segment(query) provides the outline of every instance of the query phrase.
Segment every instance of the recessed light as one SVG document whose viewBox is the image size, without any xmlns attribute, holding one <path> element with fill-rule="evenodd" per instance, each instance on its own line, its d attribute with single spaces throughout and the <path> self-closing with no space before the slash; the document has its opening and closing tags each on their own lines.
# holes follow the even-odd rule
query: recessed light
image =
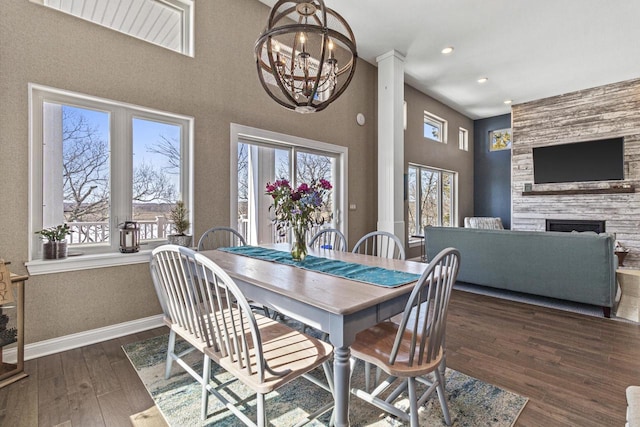
<svg viewBox="0 0 640 427">
<path fill-rule="evenodd" d="M 441 50 L 441 53 L 447 55 L 447 54 L 451 54 L 454 50 L 454 47 L 450 46 L 446 47 Z"/>
<path fill-rule="evenodd" d="M 482 77 L 477 80 L 478 83 L 482 84 L 487 82 L 488 80 L 488 78 L 486 77 Z"/>
<path fill-rule="evenodd" d="M 512 102 L 512 100 L 506 100 L 505 99 L 504 104 L 511 104 Z"/>
</svg>

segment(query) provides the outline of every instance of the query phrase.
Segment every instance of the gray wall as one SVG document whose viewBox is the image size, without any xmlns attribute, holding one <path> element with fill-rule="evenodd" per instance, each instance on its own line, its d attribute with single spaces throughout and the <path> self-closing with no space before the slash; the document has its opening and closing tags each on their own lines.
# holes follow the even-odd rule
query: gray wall
<svg viewBox="0 0 640 427">
<path fill-rule="evenodd" d="M 474 145 L 474 130 L 473 121 L 465 116 L 449 107 L 444 105 L 410 86 L 405 85 L 405 99 L 407 103 L 407 128 L 404 135 L 405 147 L 405 174 L 408 173 L 408 162 L 458 172 L 458 224 L 461 225 L 464 217 L 472 215 L 473 211 L 474 165 Z M 446 120 L 448 125 L 448 143 L 445 144 L 428 139 L 424 137 L 424 114 L 425 110 Z M 458 127 L 466 128 L 469 133 L 469 151 L 460 150 L 458 143 Z M 420 256 L 420 247 L 410 248 L 407 254 L 408 258 Z M 407 220 L 408 202 L 405 202 L 405 223 Z"/>
<path fill-rule="evenodd" d="M 511 113 L 499 116 L 474 121 L 474 216 L 500 217 L 506 229 L 511 227 L 511 150 L 489 151 L 489 131 L 511 127 Z"/>
<path fill-rule="evenodd" d="M 349 191 L 359 210 L 349 212 L 350 236 L 359 236 L 376 227 L 375 181 L 376 107 L 376 69 L 361 60 L 349 89 L 329 108 L 317 114 L 303 115 L 285 110 L 267 96 L 257 79 L 253 51 L 255 40 L 266 24 L 268 8 L 255 0 L 198 1 L 195 16 L 195 58 L 188 57 L 25 0 L 2 2 L 0 20 L 0 167 L 3 173 L 0 183 L 1 204 L 0 256 L 12 262 L 12 270 L 21 273 L 27 272 L 23 264 L 28 258 L 28 133 L 28 86 L 30 82 L 186 115 L 194 116 L 194 235 L 198 236 L 209 226 L 230 224 L 229 192 L 230 184 L 230 122 L 349 147 Z M 65 273 L 32 276 L 26 284 L 25 340 L 31 343 L 138 319 L 161 313 L 146 263 Z M 372 120 L 362 127 L 356 124 L 355 117 L 359 111 Z"/>
<path fill-rule="evenodd" d="M 265 94 L 257 79 L 253 54 L 255 40 L 266 24 L 268 8 L 255 0 L 198 1 L 195 17 L 195 57 L 191 58 L 24 0 L 2 1 L 0 18 L 0 169 L 4 172 L 0 183 L 0 257 L 12 261 L 11 270 L 26 274 L 24 263 L 28 258 L 28 167 L 29 133 L 27 84 L 31 82 L 195 117 L 194 146 L 194 235 L 198 236 L 211 225 L 229 224 L 230 122 L 344 146 L 349 148 L 349 202 L 358 205 L 357 211 L 349 211 L 349 243 L 376 227 L 377 213 L 377 147 L 376 68 L 360 60 L 354 79 L 345 93 L 328 109 L 317 114 L 302 115 L 282 109 Z M 30 277 L 26 285 L 25 340 L 27 344 L 142 318 L 160 313 L 146 263 Z M 410 137 L 406 141 L 408 153 L 419 152 L 414 161 L 461 171 L 460 206 L 464 215 L 472 211 L 472 161 L 462 160 L 452 147 L 424 148 L 423 139 Z M 415 90 L 408 90 L 420 117 L 423 104 L 452 123 L 466 123 L 470 130 L 470 120 Z M 354 118 L 360 111 L 367 117 L 367 124 L 360 128 Z"/>
</svg>

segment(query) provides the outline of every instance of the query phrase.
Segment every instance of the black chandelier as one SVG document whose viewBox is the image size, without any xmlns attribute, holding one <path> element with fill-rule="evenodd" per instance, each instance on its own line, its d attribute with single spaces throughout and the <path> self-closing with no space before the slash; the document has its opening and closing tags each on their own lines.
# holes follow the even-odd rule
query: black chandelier
<svg viewBox="0 0 640 427">
<path fill-rule="evenodd" d="M 323 0 L 279 0 L 271 10 L 266 28 L 256 42 L 255 55 L 259 79 L 264 89 L 276 102 L 285 107 L 301 113 L 309 113 L 323 110 L 343 93 L 354 75 L 357 56 L 355 39 L 351 29 L 344 19 L 333 10 L 325 7 Z"/>
</svg>

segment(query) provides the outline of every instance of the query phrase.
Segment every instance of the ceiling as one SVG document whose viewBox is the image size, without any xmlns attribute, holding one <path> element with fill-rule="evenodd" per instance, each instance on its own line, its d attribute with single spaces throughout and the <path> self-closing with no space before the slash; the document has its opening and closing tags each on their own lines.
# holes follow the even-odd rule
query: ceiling
<svg viewBox="0 0 640 427">
<path fill-rule="evenodd" d="M 183 4 L 170 0 L 162 2 L 154 0 L 133 0 L 126 2 L 119 0 L 43 0 L 44 5 L 95 23 L 96 23 L 181 53 L 185 47 L 182 35 L 183 25 L 183 14 L 186 8 Z"/>
<path fill-rule="evenodd" d="M 515 104 L 640 77 L 640 1 L 630 0 L 325 0 L 325 4 L 345 18 L 355 34 L 359 56 L 375 66 L 377 57 L 394 49 L 405 56 L 405 82 L 474 120 L 509 113 L 511 108 L 503 102 L 510 99 Z M 443 55 L 440 51 L 447 46 L 454 46 L 453 54 Z M 258 0 L 270 7 L 276 0 Z M 476 81 L 486 76 L 489 80 L 482 85 Z"/>
</svg>

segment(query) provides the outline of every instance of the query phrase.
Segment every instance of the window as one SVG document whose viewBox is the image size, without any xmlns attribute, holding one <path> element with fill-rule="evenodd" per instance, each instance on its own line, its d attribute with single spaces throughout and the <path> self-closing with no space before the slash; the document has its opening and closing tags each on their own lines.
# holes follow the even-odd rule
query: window
<svg viewBox="0 0 640 427">
<path fill-rule="evenodd" d="M 422 235 L 425 226 L 454 226 L 456 215 L 455 205 L 456 195 L 456 183 L 457 173 L 438 169 L 415 165 L 409 165 L 408 174 L 408 232 L 409 236 Z"/>
<path fill-rule="evenodd" d="M 168 219 L 170 210 L 180 198 L 190 207 L 190 163 L 192 118 L 88 96 L 30 84 L 31 116 L 31 230 L 35 231 L 63 223 L 68 223 L 73 231 L 67 239 L 71 253 L 94 254 L 117 253 L 119 248 L 119 226 L 127 219 L 139 222 L 141 244 L 161 243 L 172 230 L 172 225 Z M 40 259 L 41 244 L 34 235 L 31 246 L 31 259 Z"/>
<path fill-rule="evenodd" d="M 447 121 L 435 115 L 425 111 L 424 114 L 424 137 L 427 138 L 444 143 L 447 143 Z"/>
<path fill-rule="evenodd" d="M 186 55 L 193 56 L 193 0 L 140 0 L 132 1 L 110 0 L 30 0 L 36 3 L 64 12 L 89 21 Z"/>
<path fill-rule="evenodd" d="M 289 179 L 294 187 L 300 183 L 322 178 L 329 180 L 333 187 L 323 213 L 325 224 L 309 231 L 309 238 L 321 227 L 337 228 L 346 232 L 346 220 L 341 207 L 346 204 L 346 193 L 345 189 L 347 156 L 347 148 L 233 124 L 231 132 L 232 158 L 237 160 L 237 170 L 232 172 L 232 177 L 238 177 L 231 182 L 231 210 L 232 226 L 241 233 L 249 244 L 290 242 L 292 237 L 290 230 L 280 233 L 270 219 L 273 215 L 270 209 L 271 199 L 264 194 L 267 182 L 272 182 L 280 178 Z"/>
<path fill-rule="evenodd" d="M 460 126 L 459 131 L 459 149 L 464 151 L 468 151 L 468 131 Z"/>
</svg>

